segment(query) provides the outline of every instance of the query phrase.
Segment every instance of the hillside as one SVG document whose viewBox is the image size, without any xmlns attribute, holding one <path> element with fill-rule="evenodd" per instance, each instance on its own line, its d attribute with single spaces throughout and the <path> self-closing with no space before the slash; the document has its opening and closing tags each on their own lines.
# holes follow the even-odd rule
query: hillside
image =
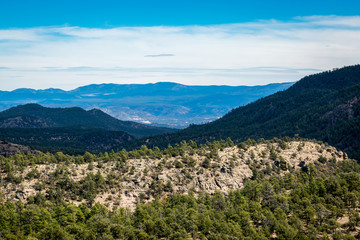
<svg viewBox="0 0 360 240">
<path fill-rule="evenodd" d="M 114 156 L 104 155 L 98 157 L 87 153 L 82 161 L 76 158 L 66 164 L 47 162 L 48 156 L 39 156 L 45 163 L 27 166 L 13 173 L 20 179 L 24 179 L 15 191 L 11 184 L 1 189 L 7 199 L 16 199 L 15 193 L 22 192 L 23 196 L 20 200 L 25 200 L 39 192 L 35 189 L 40 182 L 43 186 L 40 192 L 45 194 L 48 190 L 62 181 L 66 181 L 64 200 L 77 204 L 89 202 L 97 202 L 108 205 L 111 210 L 115 203 L 122 207 L 135 208 L 136 204 L 140 199 L 149 200 L 167 193 L 189 193 L 190 188 L 195 192 L 205 192 L 213 194 L 217 190 L 226 193 L 230 190 L 242 189 L 246 180 L 255 179 L 260 174 L 269 174 L 276 169 L 277 174 L 283 175 L 289 172 L 299 171 L 310 164 L 318 162 L 320 157 L 326 160 L 333 159 L 340 161 L 347 159 L 347 155 L 330 146 L 301 140 L 286 142 L 280 140 L 260 143 L 252 142 L 233 147 L 231 142 L 216 143 L 198 148 L 184 143 L 178 148 L 171 148 L 161 152 L 157 150 L 153 151 L 143 147 L 140 151 L 127 152 L 121 151 Z M 76 196 L 76 187 L 86 179 L 97 174 L 104 176 L 106 181 L 112 179 L 111 185 L 106 184 L 100 189 L 87 197 Z M 54 160 L 66 160 L 68 156 L 56 154 Z M 36 179 L 26 177 L 29 173 L 36 171 Z M 54 174 L 58 176 L 58 180 L 54 179 Z"/>
<path fill-rule="evenodd" d="M 20 154 L 7 158 L 0 158 L 0 236 L 5 239 L 196 239 L 317 239 L 320 235 L 335 239 L 354 239 L 358 237 L 360 218 L 359 213 L 360 167 L 356 162 L 347 158 L 346 154 L 326 144 L 308 141 L 300 138 L 292 139 L 287 138 L 286 141 L 275 139 L 268 141 L 259 141 L 249 140 L 234 146 L 231 140 L 210 143 L 198 146 L 193 142 L 183 142 L 177 147 L 171 147 L 162 151 L 158 149 L 151 150 L 146 148 L 129 152 L 124 151 L 94 155 L 87 153 L 82 156 L 71 156 L 60 153 L 52 154 Z"/>
<path fill-rule="evenodd" d="M 127 121 L 121 121 L 112 117 L 98 109 L 94 109 L 87 111 L 78 107 L 70 108 L 47 108 L 37 104 L 27 104 L 11 108 L 0 113 L 0 138 L 15 143 L 33 147 L 38 150 L 46 152 L 56 152 L 61 151 L 70 154 L 82 154 L 86 151 L 95 153 L 113 150 L 117 151 L 122 149 L 124 145 L 138 137 L 160 134 L 177 130 L 167 128 L 150 126 L 138 123 Z"/>
<path fill-rule="evenodd" d="M 49 108 L 36 104 L 27 104 L 14 107 L 4 111 L 0 112 L 0 128 L 61 128 L 65 127 L 89 129 L 96 128 L 111 131 L 122 131 L 136 137 L 141 137 L 176 131 L 172 129 L 150 126 L 128 121 L 121 121 L 97 109 L 93 109 L 88 111 L 78 107 L 68 108 Z"/>
<path fill-rule="evenodd" d="M 327 142 L 350 154 L 354 158 L 360 159 L 360 93 L 360 64 L 332 71 L 325 72 L 305 77 L 286 90 L 274 94 L 233 110 L 218 120 L 204 125 L 193 125 L 177 133 L 147 139 L 137 144 L 139 146 L 145 143 L 149 146 L 159 146 L 166 147 L 169 143 L 174 144 L 184 140 L 192 140 L 203 143 L 209 140 L 231 138 L 237 141 L 242 141 L 248 138 L 264 138 L 269 139 L 273 137 L 292 136 L 296 134 L 306 138 L 313 138 Z"/>
<path fill-rule="evenodd" d="M 122 149 L 124 144 L 135 139 L 134 137 L 122 131 L 111 131 L 94 128 L 87 128 L 85 129 L 72 127 L 60 127 L 58 128 L 0 128 L 0 138 L 5 139 L 10 142 L 30 146 L 34 149 L 45 152 L 63 152 L 69 154 L 84 154 L 85 151 L 96 153 L 114 150 L 118 151 Z"/>
<path fill-rule="evenodd" d="M 179 128 L 187 127 L 191 123 L 199 124 L 214 120 L 222 116 L 234 107 L 241 106 L 278 91 L 288 88 L 293 83 L 279 83 L 260 86 L 190 86 L 168 82 L 162 82 L 153 84 L 110 84 L 88 85 L 70 91 L 66 91 L 59 89 L 46 89 L 42 90 L 26 89 L 17 89 L 13 91 L 0 91 L 0 110 L 4 110 L 14 106 L 30 103 L 37 103 L 47 107 L 80 107 L 88 110 L 95 108 L 100 109 L 108 114 L 119 119 L 124 120 L 163 126 L 169 126 Z"/>
</svg>

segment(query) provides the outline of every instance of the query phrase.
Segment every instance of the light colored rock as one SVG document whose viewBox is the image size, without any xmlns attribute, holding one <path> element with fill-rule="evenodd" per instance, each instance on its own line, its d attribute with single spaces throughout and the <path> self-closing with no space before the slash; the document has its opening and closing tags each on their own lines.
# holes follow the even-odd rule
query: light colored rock
<svg viewBox="0 0 360 240">
<path fill-rule="evenodd" d="M 14 200 L 18 199 L 25 200 L 39 192 L 45 194 L 48 186 L 46 185 L 57 168 L 68 169 L 68 176 L 73 182 L 78 182 L 85 178 L 87 174 L 95 174 L 99 171 L 105 179 L 111 173 L 116 176 L 114 186 L 102 189 L 100 193 L 96 196 L 95 201 L 104 204 L 111 209 L 115 207 L 126 207 L 131 209 L 135 208 L 136 203 L 140 201 L 140 195 L 145 196 L 145 202 L 154 199 L 146 193 L 152 192 L 151 185 L 162 184 L 164 188 L 170 182 L 174 193 L 182 193 L 187 194 L 190 190 L 201 191 L 205 191 L 211 194 L 218 190 L 226 193 L 230 190 L 234 190 L 242 188 L 244 184 L 244 180 L 252 177 L 253 173 L 249 166 L 256 164 L 258 173 L 267 167 L 278 164 L 281 157 L 292 170 L 300 170 L 302 166 L 315 162 L 322 156 L 328 159 L 334 158 L 338 161 L 348 158 L 346 154 L 331 147 L 312 142 L 291 141 L 287 143 L 287 149 L 281 149 L 278 143 L 258 144 L 245 150 L 233 146 L 217 152 L 218 156 L 210 160 L 210 168 L 203 168 L 202 163 L 206 159 L 205 154 L 209 153 L 209 149 L 202 153 L 196 151 L 193 155 L 186 154 L 185 157 L 195 159 L 195 167 L 187 167 L 182 157 L 164 157 L 160 159 L 127 159 L 128 171 L 124 173 L 115 167 L 115 162 L 104 162 L 102 168 L 98 168 L 96 163 L 90 171 L 89 164 L 71 164 L 67 166 L 63 164 L 41 164 L 26 167 L 23 171 L 15 174 L 24 178 L 35 167 L 40 173 L 39 179 L 25 180 L 19 185 L 9 184 L 1 185 L 0 190 L 4 195 L 6 199 Z M 275 160 L 269 159 L 271 147 L 279 157 Z M 185 165 L 181 168 L 175 168 L 173 162 L 178 160 Z M 41 190 L 35 190 L 37 182 L 44 183 L 45 187 Z M 66 199 L 70 202 L 78 205 L 86 201 Z M 282 170 L 279 174 L 283 175 L 290 170 Z M 135 171 L 131 174 L 130 168 L 135 165 Z M 1 173 L 2 179 L 6 178 L 7 173 Z M 170 192 L 164 192 L 163 196 L 170 194 Z M 161 162 L 162 170 L 158 167 Z"/>
</svg>

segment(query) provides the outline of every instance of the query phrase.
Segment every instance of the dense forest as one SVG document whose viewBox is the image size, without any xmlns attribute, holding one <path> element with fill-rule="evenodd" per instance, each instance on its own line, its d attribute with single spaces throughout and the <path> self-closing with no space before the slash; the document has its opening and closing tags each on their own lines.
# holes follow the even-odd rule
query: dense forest
<svg viewBox="0 0 360 240">
<path fill-rule="evenodd" d="M 322 154 L 315 162 L 301 162 L 296 169 L 287 163 L 288 159 L 280 157 L 281 150 L 285 151 L 294 140 L 300 141 L 296 150 L 299 156 L 307 142 L 303 139 L 275 139 L 268 141 L 261 140 L 255 141 L 250 139 L 235 146 L 240 154 L 250 150 L 250 155 L 245 160 L 253 171 L 252 177 L 246 180 L 242 188 L 230 190 L 224 193 L 218 190 L 211 194 L 206 191 L 197 191 L 190 189 L 188 194 L 179 194 L 172 192 L 171 185 L 154 185 L 153 200 L 140 199 L 134 211 L 118 206 L 109 207 L 92 201 L 86 201 L 79 205 L 70 204 L 65 197 L 69 194 L 74 197 L 79 196 L 91 200 L 94 195 L 115 182 L 114 175 L 102 176 L 101 172 L 86 177 L 78 183 L 72 182 L 64 168 L 59 167 L 47 178 L 53 182 L 53 188 L 22 200 L 20 197 L 10 200 L 0 193 L 0 238 L 5 239 L 233 239 L 359 239 L 360 166 L 353 159 L 338 159 L 339 154 L 334 151 L 332 159 L 323 156 L 330 148 L 319 142 L 315 150 Z M 123 169 L 122 165 L 134 158 L 147 162 L 156 158 L 182 156 L 183 163 L 174 163 L 173 168 L 187 169 L 195 166 L 188 162 L 187 153 L 192 154 L 191 151 L 208 154 L 209 164 L 205 161 L 198 163 L 199 169 L 213 168 L 211 162 L 216 163 L 216 153 L 233 146 L 233 142 L 229 139 L 227 141 L 211 142 L 201 146 L 192 141 L 162 150 L 158 149 L 153 150 L 143 147 L 139 150 L 114 152 L 103 154 L 89 154 L 73 156 L 60 153 L 17 154 L 8 158 L 0 157 L 1 177 L 1 185 L 17 186 L 25 180 L 35 181 L 41 174 L 39 166 L 43 164 L 49 167 L 54 164 L 65 167 L 70 164 L 80 165 L 85 162 L 89 163 L 88 167 L 101 169 L 108 161 Z M 262 144 L 270 146 L 269 153 L 262 153 L 258 157 L 251 149 Z M 262 168 L 260 158 L 274 162 L 271 166 Z M 22 179 L 17 173 L 26 170 L 26 166 L 31 168 Z M 125 171 L 134 171 L 131 167 Z M 21 191 L 17 191 L 16 195 L 21 195 Z M 44 187 L 39 183 L 39 189 Z"/>
<path fill-rule="evenodd" d="M 0 128 L 0 139 L 5 139 L 10 142 L 30 146 L 34 149 L 45 152 L 63 152 L 69 154 L 83 154 L 87 151 L 94 153 L 96 153 L 114 150 L 115 151 L 120 151 L 124 143 L 135 139 L 136 138 L 122 131 L 107 131 L 102 129 L 94 128 L 61 127 L 57 128 Z"/>
<path fill-rule="evenodd" d="M 110 151 L 111 150 L 120 151 L 126 143 L 140 137 L 160 134 L 177 131 L 175 129 L 156 127 L 129 121 L 121 121 L 97 109 L 87 111 L 78 107 L 66 108 L 47 108 L 37 104 L 26 104 L 17 106 L 4 111 L 0 112 L 0 139 L 19 144 L 26 145 L 38 150 L 46 152 L 50 151 L 55 153 L 59 151 L 71 154 L 83 154 L 87 151 L 95 153 Z"/>
<path fill-rule="evenodd" d="M 122 131 L 136 137 L 141 137 L 166 133 L 175 131 L 175 129 L 151 126 L 130 121 L 122 121 L 113 117 L 98 109 L 93 109 L 87 111 L 79 107 L 63 108 L 49 108 L 36 104 L 26 104 L 10 108 L 4 111 L 0 112 L 0 128 L 66 128 L 73 127 L 91 129 L 101 129 L 109 131 Z"/>
</svg>

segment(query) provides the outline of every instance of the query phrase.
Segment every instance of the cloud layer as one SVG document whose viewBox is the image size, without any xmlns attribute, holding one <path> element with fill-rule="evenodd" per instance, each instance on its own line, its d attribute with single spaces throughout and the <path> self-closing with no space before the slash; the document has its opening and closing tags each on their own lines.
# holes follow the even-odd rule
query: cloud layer
<svg viewBox="0 0 360 240">
<path fill-rule="evenodd" d="M 92 83 L 143 83 L 163 81 L 173 81 L 190 85 L 200 84 L 254 85 L 275 82 L 294 81 L 308 74 L 337 67 L 360 63 L 360 16 L 347 17 L 331 16 L 312 16 L 308 17 L 299 17 L 287 22 L 273 20 L 221 25 L 173 27 L 169 26 L 147 27 L 127 27 L 103 29 L 72 27 L 52 27 L 0 30 L 0 89 L 7 90 L 23 87 L 40 88 L 54 87 L 68 89 Z"/>
</svg>

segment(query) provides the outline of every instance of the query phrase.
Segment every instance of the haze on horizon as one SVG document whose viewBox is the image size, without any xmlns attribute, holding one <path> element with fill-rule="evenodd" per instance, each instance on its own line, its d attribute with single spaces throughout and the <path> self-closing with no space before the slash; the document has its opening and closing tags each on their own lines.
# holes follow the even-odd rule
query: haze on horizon
<svg viewBox="0 0 360 240">
<path fill-rule="evenodd" d="M 57 4 L 41 0 L 2 3 L 5 14 L 0 15 L 0 90 L 11 90 L 19 88 L 32 88 L 36 89 L 57 88 L 68 90 L 85 85 L 107 83 L 125 84 L 138 83 L 175 82 L 188 85 L 262 85 L 278 82 L 291 82 L 296 81 L 307 75 L 331 69 L 360 63 L 360 17 L 354 9 L 359 9 L 359 2 L 346 0 L 340 4 L 336 1 L 290 3 L 286 1 L 280 1 L 275 5 L 262 0 L 251 3 L 239 3 L 239 1 L 185 1 L 177 5 L 163 1 L 155 1 L 151 4 L 140 0 L 129 3 L 118 1 L 78 1 L 74 3 L 67 0 Z"/>
</svg>

